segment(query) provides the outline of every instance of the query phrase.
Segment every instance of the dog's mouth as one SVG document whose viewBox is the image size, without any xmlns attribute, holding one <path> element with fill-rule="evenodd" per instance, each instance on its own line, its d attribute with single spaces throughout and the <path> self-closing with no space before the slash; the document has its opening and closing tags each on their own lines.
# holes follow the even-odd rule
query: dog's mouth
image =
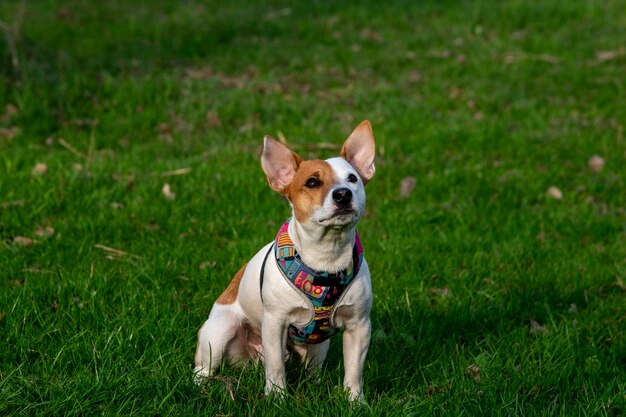
<svg viewBox="0 0 626 417">
<path fill-rule="evenodd" d="M 335 210 L 329 217 L 322 219 L 317 222 L 324 223 L 341 224 L 350 223 L 356 215 L 357 213 L 355 209 L 347 207 L 342 207 Z"/>
<path fill-rule="evenodd" d="M 331 217 L 335 217 L 347 215 L 351 215 L 355 213 L 355 210 L 349 207 L 342 207 L 335 210 L 335 211 Z"/>
</svg>

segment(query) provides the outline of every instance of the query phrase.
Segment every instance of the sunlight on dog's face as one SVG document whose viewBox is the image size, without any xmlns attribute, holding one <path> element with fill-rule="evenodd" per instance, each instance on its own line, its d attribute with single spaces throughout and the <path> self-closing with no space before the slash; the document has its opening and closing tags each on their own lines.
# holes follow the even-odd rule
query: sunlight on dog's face
<svg viewBox="0 0 626 417">
<path fill-rule="evenodd" d="M 346 161 L 342 158 L 333 158 L 325 161 L 332 168 L 334 176 L 334 182 L 327 189 L 320 204 L 311 211 L 310 220 L 324 226 L 342 226 L 357 223 L 362 216 L 365 208 L 365 192 L 363 183 L 355 169 Z"/>
<path fill-rule="evenodd" d="M 365 209 L 365 194 L 364 185 L 373 177 L 375 170 L 374 163 L 375 145 L 370 123 L 365 120 L 355 129 L 344 143 L 339 157 L 323 160 L 305 160 L 281 143 L 268 136 L 264 138 L 264 149 L 261 159 L 262 166 L 271 188 L 287 197 L 293 209 L 293 214 L 298 222 L 333 227 L 355 225 L 362 216 Z"/>
<path fill-rule="evenodd" d="M 365 193 L 363 183 L 355 169 L 345 159 L 337 157 L 326 160 L 310 160 L 301 162 L 292 180 L 285 188 L 284 193 L 291 204 L 297 220 L 302 223 L 313 222 L 326 226 L 342 226 L 356 223 L 362 216 L 365 205 Z"/>
</svg>

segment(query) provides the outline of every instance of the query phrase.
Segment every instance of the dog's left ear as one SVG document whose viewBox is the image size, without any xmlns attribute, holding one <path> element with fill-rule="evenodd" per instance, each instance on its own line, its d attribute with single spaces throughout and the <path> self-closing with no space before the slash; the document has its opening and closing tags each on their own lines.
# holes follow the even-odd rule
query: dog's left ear
<svg viewBox="0 0 626 417">
<path fill-rule="evenodd" d="M 371 125 L 369 121 L 365 120 L 357 126 L 344 143 L 340 153 L 340 156 L 347 160 L 357 171 L 365 185 L 374 175 L 375 171 L 374 156 L 375 158 L 375 141 Z"/>
</svg>

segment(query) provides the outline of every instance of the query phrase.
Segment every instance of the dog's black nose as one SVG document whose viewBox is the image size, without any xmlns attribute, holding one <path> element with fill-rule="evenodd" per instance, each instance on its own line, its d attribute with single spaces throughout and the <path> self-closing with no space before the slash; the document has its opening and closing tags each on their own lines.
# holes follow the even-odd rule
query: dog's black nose
<svg viewBox="0 0 626 417">
<path fill-rule="evenodd" d="M 346 188 L 341 188 L 334 190 L 332 194 L 332 197 L 335 203 L 339 205 L 346 205 L 351 202 L 352 198 L 352 193 L 350 189 Z"/>
</svg>

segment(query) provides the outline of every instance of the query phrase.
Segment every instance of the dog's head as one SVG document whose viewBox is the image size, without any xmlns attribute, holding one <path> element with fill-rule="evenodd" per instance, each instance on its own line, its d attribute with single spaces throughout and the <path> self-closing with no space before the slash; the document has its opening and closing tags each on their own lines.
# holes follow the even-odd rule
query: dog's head
<svg viewBox="0 0 626 417">
<path fill-rule="evenodd" d="M 364 186 L 374 175 L 375 140 L 369 121 L 363 121 L 354 130 L 346 140 L 338 157 L 325 160 L 305 160 L 281 143 L 268 136 L 264 137 L 264 148 L 261 160 L 262 167 L 271 188 L 285 196 L 291 204 L 296 218 L 300 223 L 310 223 L 338 227 L 356 224 L 363 214 L 366 200 Z"/>
</svg>

